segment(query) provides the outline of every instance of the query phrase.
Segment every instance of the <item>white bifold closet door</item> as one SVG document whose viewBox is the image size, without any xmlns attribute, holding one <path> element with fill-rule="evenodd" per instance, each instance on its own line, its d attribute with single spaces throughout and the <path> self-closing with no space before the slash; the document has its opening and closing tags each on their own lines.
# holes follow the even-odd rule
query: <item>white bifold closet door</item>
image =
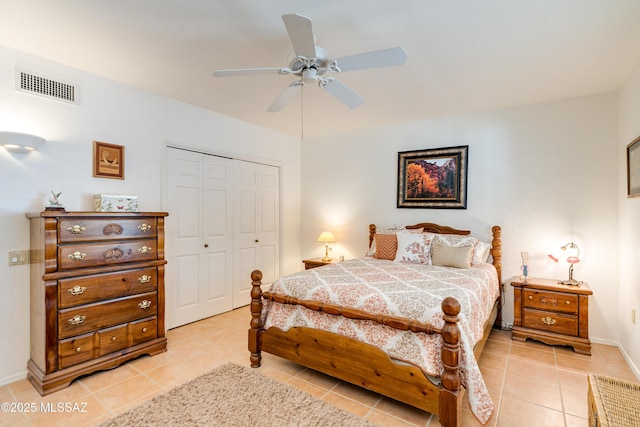
<svg viewBox="0 0 640 427">
<path fill-rule="evenodd" d="M 167 210 L 170 216 L 166 222 L 166 251 L 168 259 L 165 296 L 167 328 L 172 328 L 218 314 L 250 303 L 251 271 L 258 268 L 264 272 L 264 284 L 272 281 L 279 276 L 280 208 L 278 167 L 169 147 L 167 151 Z"/>
</svg>

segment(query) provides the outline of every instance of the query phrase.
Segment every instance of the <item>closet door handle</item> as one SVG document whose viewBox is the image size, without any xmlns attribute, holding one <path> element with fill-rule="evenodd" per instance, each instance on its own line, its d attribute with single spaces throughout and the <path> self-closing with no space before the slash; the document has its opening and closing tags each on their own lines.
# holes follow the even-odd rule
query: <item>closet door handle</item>
<svg viewBox="0 0 640 427">
<path fill-rule="evenodd" d="M 209 246 L 206 242 L 204 245 L 205 248 L 208 248 Z"/>
<path fill-rule="evenodd" d="M 259 239 L 255 239 L 255 242 L 258 243 L 259 241 Z"/>
</svg>

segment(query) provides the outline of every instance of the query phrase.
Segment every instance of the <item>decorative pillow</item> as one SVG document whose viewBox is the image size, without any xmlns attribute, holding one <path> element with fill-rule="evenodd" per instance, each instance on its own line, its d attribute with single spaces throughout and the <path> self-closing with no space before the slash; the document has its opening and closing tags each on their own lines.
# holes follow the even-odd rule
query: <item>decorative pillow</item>
<svg viewBox="0 0 640 427">
<path fill-rule="evenodd" d="M 471 245 L 463 246 L 447 246 L 443 245 L 438 242 L 434 242 L 432 245 L 432 251 L 431 256 L 433 265 L 460 268 L 470 268 L 473 248 Z"/>
<path fill-rule="evenodd" d="M 397 235 L 397 250 L 394 261 L 399 262 L 405 262 L 426 264 L 430 264 L 430 249 L 434 234 L 430 233 L 416 233 L 412 231 L 398 232 Z"/>
<path fill-rule="evenodd" d="M 397 245 L 397 241 L 396 234 L 375 234 L 374 237 L 375 252 L 374 252 L 373 256 L 378 259 L 394 260 L 396 255 Z"/>
<path fill-rule="evenodd" d="M 491 245 L 489 243 L 478 241 L 473 251 L 472 260 L 472 265 L 476 265 L 485 263 L 488 261 L 491 249 Z"/>
<path fill-rule="evenodd" d="M 435 240 L 441 244 L 445 246 L 459 247 L 460 246 L 475 246 L 479 239 L 470 236 L 466 236 L 451 234 L 437 234 Z"/>
<path fill-rule="evenodd" d="M 423 228 L 414 229 L 410 230 L 406 230 L 404 225 L 399 227 L 398 226 L 394 226 L 387 228 L 381 228 L 377 229 L 374 239 L 369 249 L 366 254 L 366 256 L 378 258 L 376 254 L 377 245 L 375 236 L 380 235 L 394 235 L 399 232 L 419 233 L 423 233 Z M 379 258 L 383 259 L 388 259 L 393 260 L 395 256 L 395 248 L 394 253 L 390 258 L 386 258 L 386 252 L 384 256 Z"/>
<path fill-rule="evenodd" d="M 470 236 L 465 236 L 450 234 L 438 234 L 435 241 L 437 241 L 445 246 L 450 246 L 455 247 L 472 245 L 472 259 L 471 264 L 474 265 L 486 263 L 490 253 L 491 245 L 487 243 L 482 242 L 475 238 Z"/>
</svg>

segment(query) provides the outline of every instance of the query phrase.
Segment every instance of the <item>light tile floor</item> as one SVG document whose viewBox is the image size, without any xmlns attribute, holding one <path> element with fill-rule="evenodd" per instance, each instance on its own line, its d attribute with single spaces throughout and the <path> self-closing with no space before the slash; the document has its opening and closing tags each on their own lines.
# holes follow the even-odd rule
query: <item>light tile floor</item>
<svg viewBox="0 0 640 427">
<path fill-rule="evenodd" d="M 81 378 L 73 382 L 70 387 L 42 398 L 26 379 L 0 387 L 0 402 L 14 403 L 13 408 L 35 407 L 36 412 L 24 413 L 0 412 L 0 426 L 91 426 L 227 362 L 248 366 L 247 333 L 250 315 L 247 307 L 168 331 L 168 352 L 152 357 L 144 356 L 114 369 Z M 524 343 L 510 340 L 510 332 L 493 330 L 479 363 L 496 409 L 494 415 L 487 425 L 503 427 L 554 426 L 587 426 L 587 372 L 593 372 L 634 381 L 638 381 L 617 348 L 598 344 L 592 345 L 592 356 L 578 355 L 568 348 L 554 347 L 531 341 Z M 301 389 L 330 403 L 383 426 L 440 426 L 437 417 L 265 353 L 259 372 Z M 41 402 L 57 409 L 57 403 L 70 404 L 70 410 L 83 409 L 72 405 L 86 403 L 86 412 L 41 412 Z M 468 410 L 464 408 L 462 425 L 467 426 L 480 425 Z"/>
</svg>

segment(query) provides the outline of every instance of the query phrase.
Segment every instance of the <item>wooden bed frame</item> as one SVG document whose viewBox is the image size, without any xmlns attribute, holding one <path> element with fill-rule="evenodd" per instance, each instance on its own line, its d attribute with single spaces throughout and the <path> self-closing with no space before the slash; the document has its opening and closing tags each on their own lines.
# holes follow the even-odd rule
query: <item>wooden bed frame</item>
<svg viewBox="0 0 640 427">
<path fill-rule="evenodd" d="M 326 374 L 437 415 L 441 424 L 447 427 L 459 426 L 461 422 L 462 399 L 465 391 L 461 386 L 459 369 L 460 353 L 460 332 L 457 324 L 460 306 L 457 300 L 451 297 L 445 298 L 441 303 L 445 325 L 441 328 L 406 318 L 372 314 L 353 308 L 307 300 L 301 300 L 291 296 L 261 291 L 262 272 L 256 270 L 251 273 L 252 285 L 250 310 L 252 316 L 248 337 L 251 367 L 259 367 L 261 363 L 261 352 L 265 351 Z M 409 330 L 416 333 L 441 334 L 443 338 L 441 356 L 444 368 L 439 384 L 434 384 L 416 365 L 395 363 L 386 353 L 374 346 L 333 333 L 305 327 L 290 328 L 287 332 L 275 327 L 264 329 L 261 318 L 263 299 L 303 306 L 309 309 L 333 315 L 372 321 L 405 331 Z M 474 347 L 474 355 L 478 359 L 494 323 L 500 324 L 501 297 L 499 297 L 485 326 L 483 337 Z M 501 228 L 494 225 L 491 254 L 498 276 L 499 287 L 501 282 Z M 423 228 L 425 232 L 445 234 L 470 235 L 469 230 L 460 230 L 431 223 L 421 223 L 405 227 L 409 229 Z M 370 224 L 369 248 L 373 241 L 377 226 Z"/>
</svg>

